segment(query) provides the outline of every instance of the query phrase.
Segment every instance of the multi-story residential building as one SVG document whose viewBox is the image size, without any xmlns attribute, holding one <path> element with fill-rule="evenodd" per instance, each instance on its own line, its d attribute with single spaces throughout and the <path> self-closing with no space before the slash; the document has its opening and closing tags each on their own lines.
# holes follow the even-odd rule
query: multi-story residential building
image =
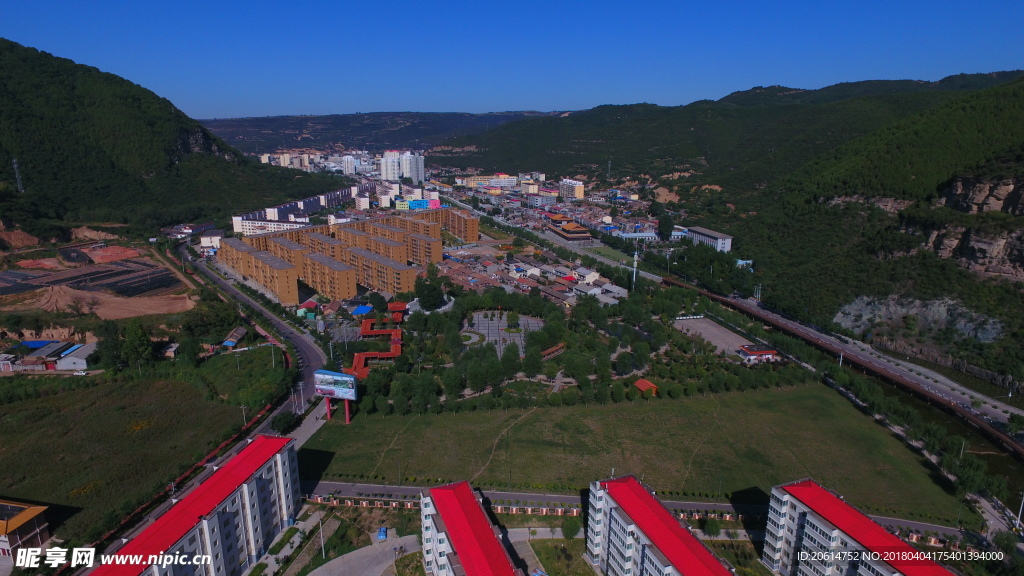
<svg viewBox="0 0 1024 576">
<path fill-rule="evenodd" d="M 409 178 L 415 183 L 420 183 L 425 181 L 425 170 L 424 157 L 420 154 L 409 152 L 405 152 L 400 157 L 400 169 L 402 178 Z"/>
<path fill-rule="evenodd" d="M 309 251 L 308 247 L 290 239 L 282 237 L 271 238 L 266 249 L 270 253 L 294 266 L 302 266 L 303 255 Z"/>
<path fill-rule="evenodd" d="M 398 157 L 388 157 L 386 156 L 381 159 L 380 169 L 381 179 L 388 181 L 397 181 L 401 179 L 401 159 Z"/>
<path fill-rule="evenodd" d="M 106 552 L 139 557 L 138 563 L 100 565 L 91 572 L 93 576 L 238 576 L 255 564 L 266 551 L 273 538 L 293 522 L 301 504 L 297 462 L 293 439 L 260 435 L 252 439 L 244 449 L 217 469 L 210 477 L 174 504 L 143 531 L 119 548 Z M 191 557 L 206 555 L 211 560 L 209 565 L 154 565 L 148 557 L 164 555 Z"/>
<path fill-rule="evenodd" d="M 693 244 L 701 244 L 709 246 L 719 252 L 729 252 L 731 249 L 731 244 L 733 237 L 708 229 L 700 227 L 690 227 L 688 230 L 688 237 L 692 240 Z"/>
<path fill-rule="evenodd" d="M 232 229 L 235 234 L 246 236 L 271 232 L 276 232 L 301 228 L 308 226 L 307 223 L 284 221 L 277 221 L 250 219 L 246 219 L 240 216 L 234 216 L 232 219 Z"/>
<path fill-rule="evenodd" d="M 218 261 L 231 268 L 243 277 L 250 277 L 252 273 L 251 253 L 258 251 L 254 247 L 237 238 L 225 238 L 221 240 L 221 248 L 217 255 Z"/>
<path fill-rule="evenodd" d="M 489 186 L 503 188 L 512 188 L 518 185 L 518 178 L 504 174 L 497 174 L 488 181 Z"/>
<path fill-rule="evenodd" d="M 589 512 L 586 539 L 586 558 L 608 576 L 731 576 L 731 570 L 693 535 L 632 475 L 618 478 L 594 482 L 590 486 Z"/>
<path fill-rule="evenodd" d="M 764 548 L 761 560 L 773 572 L 786 576 L 953 576 L 936 562 L 922 556 L 917 550 L 873 521 L 864 514 L 812 480 L 806 479 L 772 488 Z"/>
<path fill-rule="evenodd" d="M 406 237 L 406 243 L 409 248 L 409 260 L 421 266 L 431 263 L 439 263 L 443 261 L 443 245 L 441 239 L 419 234 L 411 234 Z"/>
<path fill-rule="evenodd" d="M 357 283 L 375 291 L 385 291 L 394 294 L 413 291 L 415 287 L 416 269 L 403 263 L 391 259 L 362 248 L 349 248 L 346 252 L 346 263 L 356 269 L 356 279 Z"/>
<path fill-rule="evenodd" d="M 320 233 L 313 232 L 308 234 L 302 235 L 299 241 L 304 242 L 311 252 L 323 255 L 336 260 L 341 259 L 341 251 L 347 246 L 342 241 Z"/>
<path fill-rule="evenodd" d="M 306 253 L 304 257 L 302 278 L 305 282 L 319 293 L 333 300 L 351 299 L 357 295 L 356 278 L 356 273 L 354 268 L 331 257 L 316 253 Z"/>
<path fill-rule="evenodd" d="M 565 199 L 573 198 L 580 199 L 585 198 L 585 186 L 583 182 L 570 179 L 562 179 L 559 184 L 559 194 Z"/>
<path fill-rule="evenodd" d="M 557 197 L 553 196 L 544 196 L 537 194 L 527 194 L 527 201 L 528 205 L 535 208 L 540 207 L 553 205 L 556 203 Z"/>
<path fill-rule="evenodd" d="M 378 236 L 372 236 L 368 239 L 366 248 L 370 251 L 390 259 L 403 263 L 409 260 L 408 248 L 405 243 Z"/>
<path fill-rule="evenodd" d="M 520 184 L 520 188 L 521 192 L 525 195 L 534 194 L 538 194 L 539 187 L 537 183 L 530 181 L 523 181 Z"/>
<path fill-rule="evenodd" d="M 430 489 L 421 493 L 421 535 L 424 564 L 427 573 L 432 576 L 523 576 L 522 571 L 515 568 L 509 555 L 498 538 L 498 530 L 489 520 L 468 482 L 464 481 Z"/>
<path fill-rule="evenodd" d="M 298 270 L 296 266 L 266 251 L 257 251 L 250 253 L 252 270 L 251 279 L 275 295 L 283 306 L 295 306 L 299 304 L 298 297 Z"/>
<path fill-rule="evenodd" d="M 494 175 L 487 175 L 485 176 L 471 176 L 456 180 L 457 184 L 461 181 L 462 185 L 469 188 L 475 188 L 478 186 L 489 184 L 490 180 L 494 178 Z"/>
</svg>

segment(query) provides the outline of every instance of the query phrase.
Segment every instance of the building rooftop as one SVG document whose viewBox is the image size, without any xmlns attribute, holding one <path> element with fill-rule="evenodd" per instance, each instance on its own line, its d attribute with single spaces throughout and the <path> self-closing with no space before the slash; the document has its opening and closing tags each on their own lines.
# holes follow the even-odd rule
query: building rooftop
<svg viewBox="0 0 1024 576">
<path fill-rule="evenodd" d="M 409 234 L 408 237 L 423 241 L 429 241 L 431 242 L 436 241 L 440 241 L 440 239 L 425 235 L 421 234 Z"/>
<path fill-rule="evenodd" d="M 306 250 L 307 248 L 301 244 L 284 237 L 277 237 L 269 240 L 289 250 Z"/>
<path fill-rule="evenodd" d="M 353 247 L 348 249 L 350 253 L 381 264 L 396 270 L 400 270 L 413 269 L 413 267 L 378 254 L 365 249 Z"/>
<path fill-rule="evenodd" d="M 680 525 L 679 521 L 632 476 L 603 481 L 601 484 L 620 507 L 644 534 L 661 552 L 670 563 L 685 576 L 732 576 L 731 572 L 694 536 Z"/>
<path fill-rule="evenodd" d="M 310 253 L 305 255 L 306 258 L 323 265 L 335 271 L 343 271 L 354 270 L 354 268 L 344 263 L 324 255 L 318 254 Z"/>
<path fill-rule="evenodd" d="M 228 246 L 240 252 L 255 252 L 256 248 L 246 243 L 242 239 L 231 237 L 233 238 L 224 238 L 220 241 L 222 246 Z"/>
<path fill-rule="evenodd" d="M 250 254 L 255 258 L 261 261 L 271 268 L 279 270 L 285 270 L 293 268 L 295 267 L 286 261 L 266 251 L 257 251 Z"/>
<path fill-rule="evenodd" d="M 951 576 L 951 573 L 935 562 L 924 559 L 897 559 L 903 551 L 912 557 L 918 552 L 914 548 L 873 521 L 868 517 L 812 480 L 804 480 L 781 486 L 781 489 L 791 495 L 869 551 L 891 555 L 895 559 L 883 560 L 895 570 L 906 576 Z"/>
<path fill-rule="evenodd" d="M 313 232 L 306 235 L 307 237 L 329 245 L 342 246 L 346 244 L 342 241 L 323 234 Z"/>
<path fill-rule="evenodd" d="M 694 232 L 708 236 L 718 239 L 732 239 L 733 237 L 725 234 L 701 227 L 690 227 L 687 229 L 691 232 Z"/>
<path fill-rule="evenodd" d="M 374 236 L 369 239 L 375 242 L 386 245 L 394 247 L 404 246 L 404 243 L 386 238 L 378 236 Z"/>
<path fill-rule="evenodd" d="M 117 551 L 118 554 L 147 556 L 161 554 L 168 550 L 185 535 L 205 516 L 209 514 L 274 456 L 288 445 L 293 439 L 260 435 L 255 437 L 242 451 L 219 468 L 214 474 L 159 517 L 143 531 Z M 109 564 L 101 565 L 92 572 L 92 576 L 137 576 L 148 564 L 123 565 Z"/>
<path fill-rule="evenodd" d="M 4 500 L 0 500 L 0 536 L 5 536 L 14 531 L 27 522 L 39 515 L 44 513 L 47 507 L 21 503 L 13 501 Z"/>
<path fill-rule="evenodd" d="M 745 352 L 752 355 L 757 355 L 778 354 L 777 350 L 769 346 L 761 345 L 743 345 L 739 348 Z"/>
<path fill-rule="evenodd" d="M 430 489 L 429 494 L 437 511 L 445 525 L 454 551 L 467 576 L 514 576 L 515 572 L 507 553 L 498 540 L 491 525 L 467 482 L 466 481 Z"/>
</svg>

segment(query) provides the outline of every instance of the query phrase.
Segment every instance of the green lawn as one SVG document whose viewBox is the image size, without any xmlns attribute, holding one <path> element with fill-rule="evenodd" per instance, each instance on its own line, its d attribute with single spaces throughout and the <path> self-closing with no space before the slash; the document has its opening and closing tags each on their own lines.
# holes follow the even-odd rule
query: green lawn
<svg viewBox="0 0 1024 576">
<path fill-rule="evenodd" d="M 705 542 L 717 556 L 731 563 L 736 570 L 737 576 L 771 576 L 771 572 L 759 560 L 758 551 L 753 544 L 746 540 L 725 541 L 718 540 Z"/>
<path fill-rule="evenodd" d="M 138 504 L 167 486 L 167 482 L 202 457 L 242 423 L 239 408 L 205 400 L 204 393 L 190 384 L 168 380 L 138 380 L 124 383 L 103 383 L 94 387 L 4 405 L 0 417 L 0 437 L 4 438 L 0 455 L 0 492 L 5 498 L 30 500 L 52 506 L 50 522 L 68 520 L 55 531 L 60 538 L 80 541 L 97 536 L 99 527 L 110 528 Z"/>
<path fill-rule="evenodd" d="M 395 565 L 396 569 L 396 576 L 426 576 L 423 560 L 422 552 L 415 552 L 399 558 Z"/>
<path fill-rule="evenodd" d="M 21 395 L 0 394 L 5 403 L 0 406 L 0 497 L 49 505 L 48 517 L 58 537 L 76 542 L 91 541 L 113 527 L 242 426 L 243 420 L 242 403 L 248 404 L 245 415 L 251 419 L 278 391 L 285 374 L 278 351 L 277 370 L 273 370 L 269 347 L 233 355 L 217 356 L 193 370 L 180 362 L 159 362 L 141 380 L 130 373 L 120 375 L 121 383 L 105 376 L 86 379 L 0 379 L 0 385 L 26 391 Z M 96 386 L 66 389 L 63 383 Z M 33 398 L 36 389 L 46 394 Z"/>
<path fill-rule="evenodd" d="M 599 246 L 586 249 L 591 252 L 605 257 L 617 262 L 625 261 L 630 262 L 632 261 L 632 256 L 607 246 Z"/>
<path fill-rule="evenodd" d="M 585 549 L 585 542 L 582 538 L 569 541 L 563 539 L 543 540 L 532 540 L 530 544 L 544 568 L 548 576 L 594 576 L 594 571 L 583 557 Z"/>
<path fill-rule="evenodd" d="M 619 404 L 429 415 L 356 417 L 350 426 L 334 422 L 323 427 L 299 453 L 303 476 L 339 479 L 367 478 L 394 482 L 400 470 L 405 482 L 425 485 L 470 478 L 476 486 L 512 487 L 527 491 L 575 492 L 597 478 L 634 473 L 669 499 L 712 497 L 739 491 L 765 500 L 771 486 L 809 476 L 844 495 L 850 502 L 871 511 L 951 523 L 956 519 L 958 501 L 935 482 L 933 472 L 923 459 L 833 391 L 817 384 L 799 387 L 684 399 Z M 512 425 L 511 441 L 500 433 Z"/>
</svg>

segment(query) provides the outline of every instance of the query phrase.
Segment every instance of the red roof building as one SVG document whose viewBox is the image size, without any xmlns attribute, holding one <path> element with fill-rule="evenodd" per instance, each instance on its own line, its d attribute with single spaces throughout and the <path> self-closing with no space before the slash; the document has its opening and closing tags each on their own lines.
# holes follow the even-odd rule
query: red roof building
<svg viewBox="0 0 1024 576">
<path fill-rule="evenodd" d="M 214 573 L 226 576 L 238 575 L 263 555 L 274 536 L 284 529 L 297 512 L 300 493 L 293 439 L 259 435 L 240 452 L 120 548 L 105 553 L 125 556 L 139 555 L 140 561 L 101 565 L 92 571 L 92 576 L 137 576 L 144 573 L 163 576 L 167 572 L 152 564 L 148 557 L 164 554 L 210 555 Z M 191 574 L 193 566 L 171 566 L 171 575 L 175 567 Z"/>
<path fill-rule="evenodd" d="M 730 569 L 693 535 L 632 475 L 593 483 L 590 492 L 590 512 L 587 530 L 587 558 L 605 573 L 640 574 L 639 567 L 644 566 L 644 572 L 680 576 L 731 576 Z"/>
<path fill-rule="evenodd" d="M 497 529 L 491 524 L 468 482 L 464 481 L 431 489 L 421 495 L 422 541 L 424 564 L 429 574 L 453 574 L 457 576 L 522 576 L 522 572 L 515 568 L 507 552 L 499 540 Z"/>
<path fill-rule="evenodd" d="M 633 384 L 642 394 L 648 390 L 653 390 L 652 393 L 656 395 L 658 390 L 657 386 L 651 382 L 645 379 L 639 379 Z"/>
<path fill-rule="evenodd" d="M 773 570 L 785 575 L 797 574 L 802 566 L 813 572 L 830 570 L 837 574 L 850 574 L 852 558 L 860 558 L 860 565 L 855 571 L 859 573 L 901 574 L 905 576 L 951 576 L 950 572 L 932 560 L 920 556 L 917 550 L 817 483 L 809 479 L 774 487 L 771 496 L 768 526 L 762 562 Z M 797 537 L 789 535 L 790 528 Z M 823 557 L 833 560 L 818 561 Z"/>
</svg>

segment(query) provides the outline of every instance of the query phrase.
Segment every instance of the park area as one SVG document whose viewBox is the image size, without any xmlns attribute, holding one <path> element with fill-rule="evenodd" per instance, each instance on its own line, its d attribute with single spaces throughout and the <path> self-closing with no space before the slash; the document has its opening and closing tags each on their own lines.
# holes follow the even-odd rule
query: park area
<svg viewBox="0 0 1024 576">
<path fill-rule="evenodd" d="M 511 488 L 530 492 L 575 493 L 597 478 L 634 473 L 669 500 L 723 500 L 730 496 L 764 504 L 771 486 L 809 477 L 840 493 L 850 502 L 872 513 L 954 524 L 959 501 L 934 479 L 938 476 L 926 460 L 831 389 L 816 383 L 787 388 L 729 393 L 677 400 L 636 401 L 631 403 L 380 417 L 357 417 L 349 426 L 332 422 L 320 430 L 300 451 L 300 473 L 305 480 L 366 480 L 383 483 L 405 482 L 427 486 L 465 478 L 478 487 Z"/>
<path fill-rule="evenodd" d="M 526 350 L 526 334 L 542 329 L 545 321 L 539 319 L 503 311 L 481 311 L 473 313 L 472 317 L 471 328 L 463 331 L 464 337 L 464 343 L 468 346 L 493 343 L 500 356 L 506 346 L 510 343 L 515 343 L 520 351 L 521 356 Z M 510 318 L 515 325 L 510 327 Z"/>
</svg>

